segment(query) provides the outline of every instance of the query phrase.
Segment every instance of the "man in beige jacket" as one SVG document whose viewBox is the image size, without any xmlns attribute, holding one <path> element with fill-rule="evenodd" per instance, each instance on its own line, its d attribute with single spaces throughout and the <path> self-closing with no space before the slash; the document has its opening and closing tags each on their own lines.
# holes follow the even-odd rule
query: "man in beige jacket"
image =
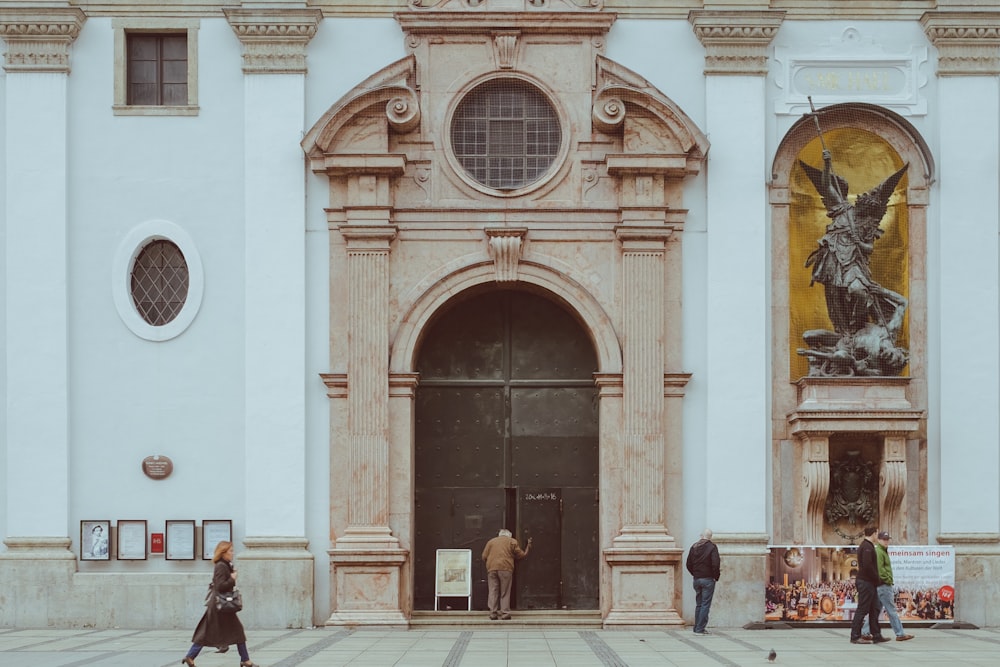
<svg viewBox="0 0 1000 667">
<path fill-rule="evenodd" d="M 501 619 L 510 620 L 510 592 L 515 562 L 527 556 L 532 544 L 532 538 L 528 539 L 523 551 L 509 530 L 501 529 L 496 537 L 488 541 L 482 554 L 482 558 L 486 565 L 488 576 L 488 602 L 491 620 Z"/>
</svg>

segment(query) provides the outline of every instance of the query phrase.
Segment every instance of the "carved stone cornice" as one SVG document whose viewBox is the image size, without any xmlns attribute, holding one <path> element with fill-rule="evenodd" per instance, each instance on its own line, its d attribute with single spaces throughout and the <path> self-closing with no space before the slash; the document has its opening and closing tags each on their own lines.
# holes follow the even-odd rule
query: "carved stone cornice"
<svg viewBox="0 0 1000 667">
<path fill-rule="evenodd" d="M 62 7 L 7 8 L 0 12 L 0 36 L 5 40 L 4 69 L 8 72 L 56 72 L 69 73 L 69 54 L 70 46 L 78 36 L 87 16 L 80 8 Z"/>
<path fill-rule="evenodd" d="M 589 34 L 604 36 L 617 18 L 617 13 L 604 11 L 604 0 L 409 0 L 407 10 L 398 12 L 394 15 L 404 32 L 412 39 L 418 35 L 469 33 L 492 33 L 498 30 L 516 30 L 522 33 L 551 33 L 557 25 L 559 33 Z"/>
<path fill-rule="evenodd" d="M 920 21 L 928 38 L 938 50 L 938 76 L 996 76 L 1000 71 L 1000 12 L 972 12 L 930 11 L 922 15 Z"/>
<path fill-rule="evenodd" d="M 320 9 L 290 8 L 263 8 L 259 9 L 223 8 L 224 13 L 236 35 L 244 46 L 243 61 L 243 73 L 306 73 L 306 46 L 315 35 L 323 14 Z"/>
<path fill-rule="evenodd" d="M 688 18 L 698 39 L 706 49 L 705 75 L 751 75 L 766 76 L 768 69 L 767 49 L 784 20 L 785 12 L 766 10 L 736 11 L 694 10 L 689 13 Z"/>
</svg>

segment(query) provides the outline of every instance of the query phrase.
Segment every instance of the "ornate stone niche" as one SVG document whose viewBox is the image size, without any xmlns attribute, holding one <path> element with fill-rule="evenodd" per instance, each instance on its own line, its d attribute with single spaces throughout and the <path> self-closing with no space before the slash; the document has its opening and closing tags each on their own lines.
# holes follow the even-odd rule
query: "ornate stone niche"
<svg viewBox="0 0 1000 667">
<path fill-rule="evenodd" d="M 806 377 L 798 382 L 798 407 L 788 417 L 789 429 L 797 445 L 793 478 L 795 482 L 795 541 L 802 544 L 857 543 L 857 536 L 868 523 L 877 522 L 880 528 L 905 539 L 905 523 L 902 511 L 907 481 L 906 441 L 908 435 L 918 430 L 924 412 L 913 408 L 905 395 L 910 378 L 824 378 Z"/>
</svg>

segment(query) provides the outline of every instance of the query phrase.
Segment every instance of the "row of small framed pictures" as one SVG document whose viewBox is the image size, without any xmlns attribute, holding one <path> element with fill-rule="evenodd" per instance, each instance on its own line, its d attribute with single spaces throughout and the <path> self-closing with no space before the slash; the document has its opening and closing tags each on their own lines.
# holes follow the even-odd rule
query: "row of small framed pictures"
<svg viewBox="0 0 1000 667">
<path fill-rule="evenodd" d="M 117 530 L 116 559 L 121 560 L 146 560 L 149 553 L 164 553 L 166 560 L 196 560 L 196 522 L 192 520 L 166 520 L 164 533 L 155 533 L 148 539 L 147 520 L 117 520 Z M 111 560 L 111 520 L 81 520 L 80 525 L 80 559 L 86 561 Z M 221 541 L 232 541 L 232 520 L 203 520 L 201 526 L 202 559 L 207 560 L 213 557 L 216 545 Z"/>
</svg>

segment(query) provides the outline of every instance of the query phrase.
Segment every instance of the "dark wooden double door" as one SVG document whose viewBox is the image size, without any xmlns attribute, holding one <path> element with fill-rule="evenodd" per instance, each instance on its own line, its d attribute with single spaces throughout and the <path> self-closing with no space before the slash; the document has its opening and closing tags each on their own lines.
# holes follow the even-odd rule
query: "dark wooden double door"
<svg viewBox="0 0 1000 667">
<path fill-rule="evenodd" d="M 506 526 L 522 544 L 533 537 L 532 554 L 516 566 L 512 601 L 517 609 L 595 609 L 599 607 L 598 526 L 598 418 L 595 382 L 596 359 L 592 344 L 580 324 L 563 307 L 540 295 L 512 290 L 492 290 L 466 296 L 447 305 L 427 328 L 416 365 L 421 377 L 416 397 L 414 593 L 416 609 L 435 608 L 435 564 L 437 549 L 472 549 L 473 609 L 487 608 L 486 572 L 480 557 L 484 544 Z M 454 600 L 452 607 L 465 609 L 466 600 Z"/>
</svg>

